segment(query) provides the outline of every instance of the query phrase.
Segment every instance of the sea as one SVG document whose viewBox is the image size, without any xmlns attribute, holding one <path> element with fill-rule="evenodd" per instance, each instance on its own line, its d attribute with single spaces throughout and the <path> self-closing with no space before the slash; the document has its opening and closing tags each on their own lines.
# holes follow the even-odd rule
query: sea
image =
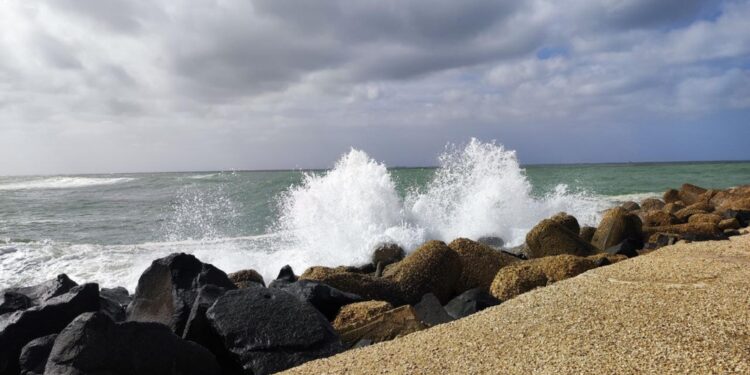
<svg viewBox="0 0 750 375">
<path fill-rule="evenodd" d="M 540 165 L 523 165 L 514 152 L 497 143 L 473 140 L 463 145 L 449 145 L 432 168 L 391 168 L 360 150 L 345 151 L 333 168 L 325 170 L 225 171 L 0 177 L 0 288 L 38 283 L 64 272 L 77 282 L 97 282 L 103 287 L 125 286 L 132 292 L 142 271 L 155 259 L 176 252 L 189 253 L 228 272 L 251 268 L 261 273 L 266 280 L 274 279 L 281 267 L 289 263 L 298 274 L 313 265 L 355 265 L 367 263 L 373 248 L 383 242 L 396 242 L 410 252 L 429 239 L 448 241 L 461 237 L 500 236 L 508 247 L 523 244 L 526 233 L 540 220 L 563 210 L 577 217 L 581 225 L 596 225 L 605 209 L 617 204 L 661 195 L 666 190 L 688 182 L 710 188 L 725 188 L 750 183 L 750 162 L 706 162 Z"/>
</svg>

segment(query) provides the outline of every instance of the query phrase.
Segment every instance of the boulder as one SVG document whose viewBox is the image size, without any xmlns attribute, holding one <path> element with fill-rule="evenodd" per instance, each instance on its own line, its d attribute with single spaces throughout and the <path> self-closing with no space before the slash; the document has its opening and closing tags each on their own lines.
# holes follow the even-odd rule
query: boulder
<svg viewBox="0 0 750 375">
<path fill-rule="evenodd" d="M 318 267 L 310 267 L 300 276 L 300 280 L 310 280 L 317 281 L 335 288 L 342 291 L 355 294 L 369 300 L 380 300 L 387 301 L 395 306 L 399 306 L 406 303 L 399 287 L 394 281 L 385 278 L 375 277 L 365 274 L 355 273 L 349 272 L 342 268 Z"/>
<path fill-rule="evenodd" d="M 727 219 L 724 219 L 719 222 L 717 226 L 719 230 L 735 229 L 739 229 L 741 227 L 739 221 L 735 218 L 731 218 Z"/>
<path fill-rule="evenodd" d="M 31 341 L 22 348 L 19 359 L 20 375 L 41 375 L 44 373 L 46 364 L 51 350 L 54 344 L 57 334 L 53 334 L 37 338 Z"/>
<path fill-rule="evenodd" d="M 483 236 L 479 238 L 478 238 L 476 242 L 483 244 L 492 248 L 496 250 L 501 250 L 505 244 L 505 242 L 502 238 L 494 236 Z"/>
<path fill-rule="evenodd" d="M 393 306 L 389 303 L 385 301 L 365 301 L 344 306 L 336 317 L 332 324 L 333 328 L 338 332 L 341 332 L 360 326 L 369 321 L 376 316 L 380 314 L 393 309 Z"/>
<path fill-rule="evenodd" d="M 731 210 L 726 210 L 722 212 L 722 218 L 727 219 L 733 218 L 738 220 L 739 224 L 744 227 L 750 225 L 750 210 L 733 210 L 729 209 Z"/>
<path fill-rule="evenodd" d="M 670 189 L 665 192 L 663 196 L 663 200 L 666 204 L 673 203 L 674 203 L 680 200 L 679 191 L 675 189 Z"/>
<path fill-rule="evenodd" d="M 395 282 L 407 303 L 417 303 L 424 294 L 432 293 L 443 303 L 447 303 L 453 295 L 462 272 L 460 256 L 443 242 L 434 240 L 426 242 L 403 260 L 386 269 L 382 278 Z"/>
<path fill-rule="evenodd" d="M 631 258 L 639 255 L 637 251 L 643 247 L 643 240 L 638 240 L 626 239 L 621 243 L 606 249 L 605 253 L 612 255 L 623 255 L 629 258 Z"/>
<path fill-rule="evenodd" d="M 563 254 L 582 255 L 589 255 L 598 252 L 596 248 L 579 237 L 577 232 L 572 232 L 566 227 L 554 220 L 550 219 L 544 219 L 533 228 L 526 236 L 527 255 L 530 259 Z"/>
<path fill-rule="evenodd" d="M 107 315 L 98 313 L 87 313 L 79 316 L 66 327 L 58 336 L 51 350 L 44 374 L 169 374 L 178 375 L 199 374 L 203 375 L 220 374 L 220 369 L 213 355 L 206 349 L 192 342 L 179 338 L 166 326 L 158 323 L 144 322 L 129 322 L 115 323 Z"/>
<path fill-rule="evenodd" d="M 683 223 L 688 222 L 690 217 L 697 214 L 708 214 L 708 212 L 709 211 L 700 209 L 694 208 L 685 208 L 678 211 L 674 214 L 678 221 Z"/>
<path fill-rule="evenodd" d="M 128 305 L 131 301 L 128 291 L 122 287 L 118 287 L 116 288 L 102 288 L 100 291 L 100 307 L 99 311 L 108 315 L 113 320 L 116 322 L 120 322 L 126 320 L 126 310 Z"/>
<path fill-rule="evenodd" d="M 665 213 L 673 214 L 679 211 L 680 210 L 685 208 L 686 207 L 682 204 L 678 202 L 674 203 L 670 203 L 666 204 L 665 205 L 662 209 L 662 211 L 667 212 Z"/>
<path fill-rule="evenodd" d="M 691 235 L 696 240 L 706 240 L 717 239 L 720 237 L 721 231 L 718 230 L 717 226 L 710 223 L 688 223 L 684 224 L 678 224 L 666 226 L 652 227 L 644 227 L 643 230 L 644 235 L 648 237 L 650 243 L 653 235 L 658 233 L 673 234 L 678 235 L 682 238 L 686 235 Z"/>
<path fill-rule="evenodd" d="M 695 214 L 690 216 L 687 223 L 710 223 L 717 226 L 722 219 L 718 214 L 712 214 L 708 213 L 709 214 Z"/>
<path fill-rule="evenodd" d="M 249 288 L 229 291 L 222 296 L 208 309 L 206 316 L 213 329 L 236 364 L 240 366 L 245 373 L 266 374 L 278 372 L 301 364 L 308 361 L 333 355 L 342 350 L 341 342 L 328 321 L 312 306 L 279 289 Z"/>
<path fill-rule="evenodd" d="M 14 312 L 0 323 L 0 374 L 16 374 L 19 370 L 19 357 L 22 348 L 33 339 L 60 332 L 65 326 L 82 313 L 95 311 L 99 310 L 99 290 L 97 284 L 85 284 L 71 288 L 67 293 L 46 299 L 42 304 L 22 311 Z"/>
<path fill-rule="evenodd" d="M 464 238 L 460 238 L 451 242 L 448 246 L 459 255 L 462 272 L 455 289 L 456 293 L 461 293 L 467 290 L 479 287 L 488 290 L 497 271 L 501 268 L 509 264 L 519 261 L 516 257 L 497 251 L 486 245 Z"/>
<path fill-rule="evenodd" d="M 32 307 L 33 304 L 31 299 L 27 296 L 23 294 L 11 291 L 4 291 L 0 297 L 0 315 L 26 309 Z"/>
<path fill-rule="evenodd" d="M 567 229 L 573 233 L 580 233 L 580 226 L 577 220 L 574 216 L 570 215 L 565 212 L 560 212 L 555 215 L 549 218 L 552 220 L 560 224 Z"/>
<path fill-rule="evenodd" d="M 406 255 L 405 251 L 398 244 L 392 243 L 384 243 L 378 245 L 374 251 L 371 258 L 371 262 L 373 266 L 377 267 L 378 264 L 382 264 L 383 267 L 401 261 Z"/>
<path fill-rule="evenodd" d="M 622 204 L 621 203 L 621 207 L 630 212 L 633 211 L 639 210 L 641 208 L 639 204 L 633 201 L 629 201 Z"/>
<path fill-rule="evenodd" d="M 657 198 L 645 198 L 640 204 L 641 210 L 648 212 L 648 211 L 652 211 L 661 210 L 664 208 L 665 204 L 663 201 Z"/>
<path fill-rule="evenodd" d="M 596 228 L 594 227 L 588 226 L 584 226 L 580 228 L 579 236 L 580 238 L 585 241 L 589 243 L 590 243 L 596 230 Z"/>
<path fill-rule="evenodd" d="M 734 199 L 731 199 L 726 202 L 724 202 L 720 208 L 723 210 L 727 210 L 728 209 L 737 211 L 742 210 L 750 210 L 750 196 L 745 197 L 738 197 Z"/>
<path fill-rule="evenodd" d="M 271 282 L 267 287 L 276 287 L 282 284 L 294 282 L 298 280 L 298 276 L 294 272 L 290 265 L 284 265 L 281 269 L 276 279 Z"/>
<path fill-rule="evenodd" d="M 391 340 L 427 328 L 418 318 L 412 306 L 406 305 L 377 315 L 363 325 L 355 327 L 347 331 L 341 332 L 341 339 L 344 344 L 349 347 L 363 340 L 373 343 L 381 342 Z"/>
<path fill-rule="evenodd" d="M 688 183 L 682 185 L 678 193 L 679 198 L 684 204 L 689 205 L 693 204 L 701 200 L 702 195 L 708 190 Z"/>
<path fill-rule="evenodd" d="M 265 283 L 262 276 L 256 271 L 252 269 L 247 269 L 231 273 L 227 275 L 230 280 L 239 288 L 255 287 L 260 286 L 265 287 Z"/>
<path fill-rule="evenodd" d="M 206 285 L 215 285 L 229 290 L 237 288 L 223 271 L 209 264 L 203 263 L 192 255 L 183 253 L 175 253 L 166 257 L 155 260 L 140 276 L 133 298 L 127 310 L 127 321 L 156 322 L 169 326 L 178 336 L 182 335 L 199 288 Z"/>
<path fill-rule="evenodd" d="M 297 297 L 300 301 L 305 302 L 310 304 L 323 314 L 330 322 L 335 318 L 342 306 L 357 302 L 364 300 L 357 294 L 345 292 L 320 282 L 309 280 L 298 280 L 298 281 L 279 286 L 280 289 Z"/>
<path fill-rule="evenodd" d="M 65 274 L 59 274 L 56 278 L 33 286 L 13 288 L 6 289 L 4 292 L 12 292 L 25 295 L 30 299 L 32 307 L 33 306 L 39 305 L 49 299 L 66 293 L 79 284 L 73 281 Z"/>
<path fill-rule="evenodd" d="M 444 308 L 448 315 L 455 319 L 459 319 L 470 315 L 489 307 L 500 304 L 501 301 L 490 295 L 487 291 L 480 288 L 475 288 L 465 292 L 451 300 Z"/>
<path fill-rule="evenodd" d="M 650 212 L 642 213 L 639 217 L 641 218 L 643 226 L 660 226 L 676 224 L 680 221 L 675 217 L 675 216 L 669 213 L 662 211 L 648 211 Z"/>
<path fill-rule="evenodd" d="M 490 289 L 491 295 L 500 300 L 504 301 L 531 290 L 551 284 L 555 282 L 569 278 L 602 265 L 602 260 L 608 260 L 603 264 L 614 263 L 626 257 L 618 255 L 601 254 L 588 257 L 582 257 L 565 254 L 515 263 L 501 269 L 496 276 Z"/>
<path fill-rule="evenodd" d="M 447 313 L 435 295 L 431 293 L 428 293 L 423 296 L 419 303 L 413 305 L 415 314 L 421 322 L 428 326 L 433 326 L 449 322 L 454 319 L 449 315 Z"/>
<path fill-rule="evenodd" d="M 196 343 L 209 350 L 216 358 L 221 368 L 221 374 L 238 374 L 242 373 L 242 369 L 233 359 L 230 353 L 226 350 L 220 337 L 214 333 L 206 315 L 207 311 L 220 297 L 226 293 L 227 289 L 211 285 L 205 285 L 199 289 L 184 330 L 182 338 Z"/>
<path fill-rule="evenodd" d="M 592 239 L 592 244 L 599 249 L 604 250 L 613 246 L 627 239 L 638 241 L 642 241 L 641 222 L 640 218 L 636 215 L 628 212 L 624 209 L 620 207 L 616 207 L 607 211 L 604 215 Z"/>
</svg>

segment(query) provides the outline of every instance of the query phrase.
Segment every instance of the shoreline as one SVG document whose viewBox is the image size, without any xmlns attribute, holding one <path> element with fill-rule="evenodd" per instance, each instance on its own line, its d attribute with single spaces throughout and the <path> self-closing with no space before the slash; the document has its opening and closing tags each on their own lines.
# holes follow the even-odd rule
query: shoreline
<svg viewBox="0 0 750 375">
<path fill-rule="evenodd" d="M 750 369 L 750 311 L 747 291 L 750 287 L 750 233 L 725 240 L 674 244 L 645 255 L 593 270 L 546 287 L 534 290 L 466 318 L 405 336 L 401 338 L 314 361 L 289 370 L 285 374 L 402 373 L 551 373 L 562 374 L 585 373 L 747 373 Z"/>
</svg>

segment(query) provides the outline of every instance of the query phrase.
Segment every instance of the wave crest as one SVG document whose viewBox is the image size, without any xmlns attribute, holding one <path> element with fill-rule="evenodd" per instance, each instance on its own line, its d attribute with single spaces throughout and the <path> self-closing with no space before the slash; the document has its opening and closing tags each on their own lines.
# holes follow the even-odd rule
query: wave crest
<svg viewBox="0 0 750 375">
<path fill-rule="evenodd" d="M 0 190 L 31 190 L 54 189 L 65 189 L 118 184 L 135 180 L 135 178 L 124 177 L 112 178 L 78 177 L 46 177 L 48 178 L 35 179 L 9 183 L 0 185 Z"/>
</svg>

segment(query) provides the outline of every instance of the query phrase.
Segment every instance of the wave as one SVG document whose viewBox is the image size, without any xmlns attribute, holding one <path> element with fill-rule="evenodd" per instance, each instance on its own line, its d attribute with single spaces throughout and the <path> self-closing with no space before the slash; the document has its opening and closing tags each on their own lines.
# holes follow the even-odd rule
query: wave
<svg viewBox="0 0 750 375">
<path fill-rule="evenodd" d="M 375 161 L 362 151 L 353 149 L 339 160 L 332 170 L 319 174 L 307 173 L 301 184 L 290 188 L 280 199 L 280 215 L 277 228 L 285 231 L 299 254 L 299 266 L 353 264 L 367 262 L 374 246 L 381 242 L 397 242 L 409 252 L 428 239 L 450 241 L 458 237 L 478 238 L 484 236 L 500 236 L 510 247 L 523 243 L 526 233 L 540 220 L 563 210 L 577 217 L 582 225 L 597 224 L 603 209 L 610 205 L 606 200 L 582 193 L 569 193 L 566 185 L 560 185 L 543 197 L 533 197 L 531 185 L 513 152 L 494 142 L 486 143 L 473 139 L 463 147 L 449 146 L 439 159 L 440 165 L 426 189 L 410 191 L 403 199 L 398 195 L 393 178 L 384 164 Z"/>
<path fill-rule="evenodd" d="M 648 192 L 644 193 L 637 193 L 617 195 L 607 196 L 602 197 L 614 204 L 619 204 L 631 201 L 639 202 L 645 199 L 650 198 L 657 198 L 661 199 L 663 193 L 655 192 Z"/>
<path fill-rule="evenodd" d="M 73 177 L 47 177 L 49 178 L 36 179 L 10 183 L 0 185 L 0 190 L 31 190 L 54 189 L 66 189 L 117 184 L 135 180 L 135 178 L 122 177 L 116 178 Z"/>
</svg>

